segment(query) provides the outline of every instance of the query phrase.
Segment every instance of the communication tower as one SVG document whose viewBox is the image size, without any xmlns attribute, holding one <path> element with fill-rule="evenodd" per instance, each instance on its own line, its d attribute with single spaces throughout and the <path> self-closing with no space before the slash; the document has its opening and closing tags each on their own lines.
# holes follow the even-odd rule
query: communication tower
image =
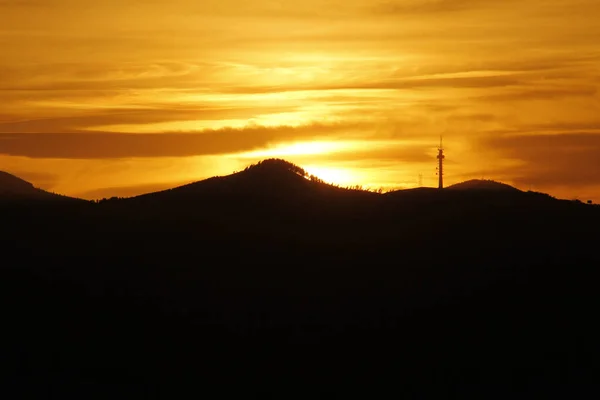
<svg viewBox="0 0 600 400">
<path fill-rule="evenodd" d="M 418 177 L 418 187 L 423 187 L 423 175 L 420 173 Z"/>
<path fill-rule="evenodd" d="M 440 136 L 440 145 L 438 149 L 438 156 L 437 154 L 438 163 L 437 172 L 439 184 L 438 188 L 443 190 L 443 165 L 445 157 L 444 152 L 442 138 L 442 136 Z"/>
</svg>

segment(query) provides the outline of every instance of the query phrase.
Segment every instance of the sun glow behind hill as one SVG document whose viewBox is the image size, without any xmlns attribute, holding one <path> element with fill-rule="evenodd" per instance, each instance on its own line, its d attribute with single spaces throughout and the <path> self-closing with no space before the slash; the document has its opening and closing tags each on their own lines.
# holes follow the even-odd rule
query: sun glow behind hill
<svg viewBox="0 0 600 400">
<path fill-rule="evenodd" d="M 357 141 L 307 141 L 305 142 L 299 142 L 275 145 L 262 150 L 230 155 L 230 158 L 246 160 L 258 160 L 266 158 L 283 158 L 292 160 L 297 159 L 310 159 L 316 156 L 324 156 L 350 152 L 364 146 L 364 143 Z M 308 173 L 317 177 L 328 183 L 344 186 L 356 185 L 360 180 L 358 170 L 347 167 L 336 167 L 320 164 L 301 165 Z"/>
<path fill-rule="evenodd" d="M 341 168 L 313 165 L 309 165 L 304 168 L 308 173 L 317 177 L 328 183 L 343 186 L 350 186 L 361 180 L 357 175 L 358 175 L 357 171 L 353 171 L 348 168 Z"/>
<path fill-rule="evenodd" d="M 328 183 L 345 187 L 350 186 L 360 186 L 371 189 L 412 187 L 413 183 L 409 180 L 402 185 L 401 175 L 415 175 L 411 167 L 407 165 L 400 166 L 403 170 L 398 171 L 397 167 L 387 170 L 376 165 L 372 169 L 359 164 L 345 162 L 345 158 L 352 158 L 352 154 L 356 154 L 366 151 L 400 150 L 411 142 L 401 141 L 328 140 L 315 140 L 313 141 L 303 141 L 273 145 L 261 150 L 227 155 L 230 159 L 245 162 L 249 161 L 256 162 L 266 158 L 282 158 L 298 164 L 310 174 L 315 176 Z"/>
</svg>

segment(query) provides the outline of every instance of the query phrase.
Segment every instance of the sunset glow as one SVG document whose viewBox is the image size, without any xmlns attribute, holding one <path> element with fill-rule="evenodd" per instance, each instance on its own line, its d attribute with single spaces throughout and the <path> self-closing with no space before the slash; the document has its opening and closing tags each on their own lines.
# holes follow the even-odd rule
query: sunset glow
<svg viewBox="0 0 600 400">
<path fill-rule="evenodd" d="M 127 1 L 108 0 L 92 3 L 69 0 L 0 0 L 0 168 L 51 191 L 89 198 L 139 193 L 236 171 L 263 158 L 280 157 L 297 164 L 325 180 L 345 186 L 358 184 L 368 187 L 416 187 L 420 173 L 426 186 L 435 186 L 436 148 L 441 134 L 446 138 L 446 184 L 484 177 L 566 198 L 600 199 L 600 23 L 600 4 L 595 0 L 547 0 L 493 2 L 464 0 L 368 0 L 290 2 L 214 0 Z"/>
<path fill-rule="evenodd" d="M 359 180 L 355 177 L 354 177 L 351 170 L 347 168 L 338 168 L 326 167 L 314 166 L 310 165 L 304 168 L 309 174 L 314 175 L 326 182 L 336 184 L 342 186 L 351 186 Z"/>
</svg>

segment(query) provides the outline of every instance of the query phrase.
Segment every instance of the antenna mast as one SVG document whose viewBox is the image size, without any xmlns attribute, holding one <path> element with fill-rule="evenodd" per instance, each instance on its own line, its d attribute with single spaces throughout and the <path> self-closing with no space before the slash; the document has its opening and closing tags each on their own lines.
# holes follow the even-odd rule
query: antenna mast
<svg viewBox="0 0 600 400">
<path fill-rule="evenodd" d="M 438 162 L 437 172 L 439 183 L 438 189 L 443 189 L 443 163 L 445 158 L 442 139 L 442 135 L 440 135 L 440 145 L 438 149 L 438 154 L 437 156 Z"/>
</svg>

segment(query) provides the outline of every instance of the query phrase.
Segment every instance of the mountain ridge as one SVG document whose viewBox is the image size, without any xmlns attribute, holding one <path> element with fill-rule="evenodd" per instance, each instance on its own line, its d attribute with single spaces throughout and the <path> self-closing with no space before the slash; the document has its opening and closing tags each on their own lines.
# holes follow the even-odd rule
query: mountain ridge
<svg viewBox="0 0 600 400">
<path fill-rule="evenodd" d="M 227 175 L 213 177 L 168 189 L 156 192 L 145 193 L 132 198 L 149 197 L 153 195 L 163 195 L 176 192 L 199 193 L 210 188 L 223 190 L 237 184 L 246 189 L 258 190 L 265 189 L 286 190 L 291 184 L 296 189 L 311 189 L 311 185 L 326 190 L 341 192 L 357 192 L 375 194 L 426 194 L 441 193 L 437 188 L 429 187 L 412 188 L 395 190 L 383 193 L 350 187 L 344 187 L 326 182 L 316 176 L 310 174 L 299 166 L 282 159 L 270 158 L 248 166 L 244 170 Z M 478 180 L 474 179 L 451 185 L 444 189 L 457 190 L 473 190 L 498 191 L 502 190 L 523 193 L 524 192 L 507 184 L 491 180 Z M 275 188 L 273 184 L 281 184 L 285 187 Z"/>
<path fill-rule="evenodd" d="M 0 171 L 0 200 L 9 201 L 36 200 L 41 200 L 45 201 L 52 200 L 81 200 L 75 198 L 46 191 L 36 187 L 31 183 L 10 173 L 4 171 Z"/>
<path fill-rule="evenodd" d="M 473 179 L 461 182 L 449 186 L 445 189 L 454 190 L 484 190 L 503 191 L 522 192 L 520 189 L 504 183 L 492 180 L 476 179 Z"/>
<path fill-rule="evenodd" d="M 559 201 L 530 193 L 462 190 L 412 189 L 382 195 L 329 186 L 286 164 L 269 162 L 226 177 L 216 177 L 164 195 L 70 206 L 3 207 L 0 231 L 3 259 L 0 291 L 10 300 L 2 311 L 8 355 L 2 358 L 10 379 L 32 388 L 40 382 L 85 382 L 107 382 L 116 374 L 120 382 L 135 380 L 143 385 L 144 395 L 154 382 L 163 391 L 165 379 L 180 388 L 181 377 L 188 377 L 206 393 L 207 385 L 214 382 L 217 392 L 237 381 L 247 397 L 252 384 L 282 382 L 282 394 L 291 388 L 306 387 L 306 373 L 330 383 L 333 394 L 345 386 L 350 395 L 357 393 L 339 382 L 348 378 L 369 384 L 365 398 L 380 397 L 372 391 L 377 386 L 389 397 L 389 387 L 431 388 L 428 377 L 465 376 L 466 392 L 472 393 L 472 382 L 489 382 L 489 388 L 479 398 L 498 391 L 498 380 L 529 382 L 532 371 L 544 371 L 543 388 L 568 366 L 568 376 L 596 376 L 584 363 L 562 361 L 597 358 L 597 330 L 592 317 L 599 305 L 594 275 L 600 256 L 596 250 L 600 208 Z M 429 397 L 438 398 L 457 391 L 452 382 Z"/>
<path fill-rule="evenodd" d="M 273 197 L 281 199 L 289 199 L 295 197 L 312 197 L 320 194 L 335 195 L 352 194 L 358 196 L 365 196 L 374 195 L 375 193 L 362 190 L 343 188 L 327 183 L 296 165 L 281 159 L 266 159 L 255 164 L 248 166 L 244 170 L 223 176 L 216 176 L 158 192 L 146 193 L 129 199 L 145 200 L 156 198 L 164 199 L 188 196 L 226 196 Z"/>
<path fill-rule="evenodd" d="M 248 166 L 244 170 L 226 175 L 216 176 L 163 190 L 145 193 L 136 196 L 104 198 L 98 202 L 121 200 L 148 202 L 155 200 L 170 201 L 208 197 L 222 197 L 275 198 L 283 201 L 296 198 L 315 199 L 325 196 L 329 198 L 391 198 L 417 201 L 421 200 L 444 199 L 462 197 L 494 198 L 499 196 L 503 198 L 539 198 L 559 200 L 545 193 L 526 192 L 510 185 L 492 180 L 474 179 L 451 185 L 441 190 L 431 187 L 414 188 L 395 190 L 383 193 L 354 187 L 343 187 L 329 183 L 309 173 L 301 167 L 283 159 L 269 158 Z M 0 200 L 35 199 L 69 199 L 84 200 L 50 192 L 37 188 L 31 183 L 9 173 L 0 171 Z"/>
</svg>

